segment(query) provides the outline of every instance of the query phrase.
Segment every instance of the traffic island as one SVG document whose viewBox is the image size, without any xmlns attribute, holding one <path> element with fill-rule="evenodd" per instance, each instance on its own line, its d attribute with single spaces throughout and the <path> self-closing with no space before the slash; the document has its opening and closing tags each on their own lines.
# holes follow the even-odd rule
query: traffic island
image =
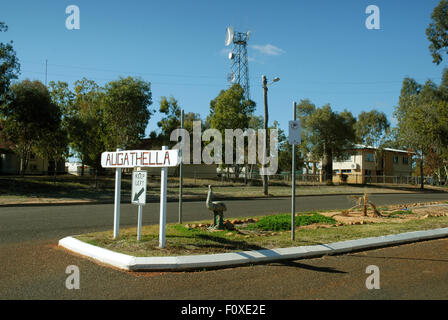
<svg viewBox="0 0 448 320">
<path fill-rule="evenodd" d="M 105 264 L 121 269 L 131 271 L 168 271 L 195 270 L 207 268 L 216 268 L 240 266 L 244 265 L 274 262 L 284 260 L 291 260 L 320 257 L 326 255 L 340 254 L 413 242 L 448 237 L 448 228 L 442 228 L 433 230 L 408 232 L 400 234 L 344 241 L 327 244 L 284 248 L 257 250 L 217 254 L 177 256 L 155 257 L 137 257 L 116 252 L 89 244 L 72 237 L 68 237 L 60 240 L 59 245 L 71 251 Z"/>
<path fill-rule="evenodd" d="M 317 257 L 325 255 L 338 254 L 443 237 L 448 236 L 448 217 L 443 211 L 448 209 L 447 205 L 419 205 L 419 209 L 397 211 L 396 208 L 391 208 L 389 213 L 383 208 L 384 221 L 377 223 L 373 221 L 361 223 L 352 219 L 366 219 L 366 217 L 349 217 L 343 216 L 345 223 L 337 217 L 337 212 L 333 210 L 334 219 L 328 216 L 329 212 L 310 212 L 297 214 L 296 220 L 296 240 L 291 242 L 290 226 L 283 224 L 291 219 L 286 214 L 228 220 L 224 222 L 233 226 L 235 230 L 210 230 L 207 222 L 194 222 L 184 225 L 167 223 L 165 248 L 158 247 L 158 225 L 143 226 L 140 241 L 136 239 L 136 228 L 121 229 L 120 239 L 114 240 L 111 231 L 91 233 L 61 239 L 59 245 L 69 250 L 109 265 L 126 270 L 144 271 L 167 270 L 183 270 L 226 267 L 249 264 L 266 263 L 282 260 L 290 260 Z"/>
</svg>

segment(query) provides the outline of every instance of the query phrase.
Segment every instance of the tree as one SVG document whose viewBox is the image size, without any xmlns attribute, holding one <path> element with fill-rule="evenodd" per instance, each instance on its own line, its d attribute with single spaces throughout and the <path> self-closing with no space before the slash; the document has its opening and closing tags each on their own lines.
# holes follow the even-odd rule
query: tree
<svg viewBox="0 0 448 320">
<path fill-rule="evenodd" d="M 249 128 L 250 121 L 256 105 L 254 101 L 245 99 L 244 90 L 239 84 L 234 84 L 229 89 L 221 91 L 217 97 L 210 102 L 210 114 L 207 120 L 210 124 L 211 128 L 219 130 L 223 138 L 225 135 L 225 129 L 240 129 L 244 131 Z M 233 146 L 233 152 L 234 156 L 233 167 L 235 177 L 239 176 L 241 165 L 236 162 L 236 142 Z"/>
<path fill-rule="evenodd" d="M 70 89 L 68 83 L 60 81 L 55 82 L 50 80 L 49 86 L 49 90 L 50 96 L 53 102 L 58 105 L 62 113 L 64 118 L 68 117 L 72 115 L 77 112 L 74 106 L 75 100 L 75 95 Z"/>
<path fill-rule="evenodd" d="M 12 45 L 14 43 L 11 41 L 8 43 L 0 43 L 0 105 L 7 103 L 10 98 L 10 92 L 9 90 L 12 80 L 17 79 L 18 75 L 20 71 L 20 65 L 17 57 Z M 8 29 L 7 25 L 3 22 L 0 22 L 0 32 L 6 32 Z"/>
<path fill-rule="evenodd" d="M 433 62 L 438 65 L 443 61 L 442 54 L 447 52 L 448 44 L 448 0 L 441 0 L 437 7 L 433 11 L 431 17 L 431 22 L 426 30 L 426 34 L 428 39 L 430 43 L 429 49 L 433 58 Z"/>
<path fill-rule="evenodd" d="M 176 129 L 180 128 L 181 109 L 179 105 L 177 100 L 171 95 L 168 99 L 162 95 L 160 103 L 159 112 L 165 115 L 157 124 L 161 131 L 156 137 L 157 143 L 161 146 L 167 146 L 171 144 L 170 139 L 171 132 L 172 132 Z"/>
<path fill-rule="evenodd" d="M 356 136 L 354 126 L 356 120 L 351 113 L 345 110 L 340 113 L 334 112 L 328 104 L 320 108 L 316 108 L 309 100 L 303 100 L 297 105 L 299 118 L 302 122 L 303 142 L 304 148 L 310 151 L 314 158 L 322 158 L 322 176 L 324 181 L 329 184 L 332 184 L 333 160 L 334 158 L 343 156 L 346 151 L 352 148 L 352 144 L 356 142 Z"/>
<path fill-rule="evenodd" d="M 358 119 L 355 125 L 356 134 L 360 141 L 365 144 L 369 146 L 377 147 L 381 145 L 386 138 L 390 128 L 390 124 L 385 113 L 376 110 L 372 110 L 368 112 L 364 111 L 359 114 Z"/>
<path fill-rule="evenodd" d="M 84 169 L 86 164 L 92 166 L 97 172 L 101 169 L 100 160 L 101 154 L 105 149 L 103 138 L 104 123 L 102 115 L 102 108 L 103 90 L 94 81 L 84 78 L 74 82 L 74 93 L 70 90 L 67 83 L 63 82 L 49 82 L 50 94 L 54 103 L 58 104 L 63 114 L 62 125 L 63 129 L 67 132 L 69 143 L 71 148 L 81 160 L 81 175 L 84 175 Z"/>
<path fill-rule="evenodd" d="M 447 89 L 445 80 L 437 87 L 432 81 L 428 81 L 423 85 L 418 84 L 415 80 L 406 77 L 403 82 L 399 103 L 395 110 L 394 114 L 398 122 L 398 136 L 402 144 L 417 154 L 420 162 L 419 166 L 421 178 L 421 188 L 424 189 L 424 157 L 435 151 L 438 155 L 446 155 L 448 139 L 448 100 L 445 98 Z M 448 71 L 444 70 L 443 80 L 448 76 Z"/>
<path fill-rule="evenodd" d="M 276 121 L 274 121 L 273 129 L 278 129 L 278 163 L 279 171 L 284 172 L 292 172 L 292 145 L 290 145 L 287 137 L 284 131 L 279 127 L 279 123 Z M 295 152 L 296 157 L 295 160 L 295 171 L 299 170 L 303 167 L 304 163 L 300 153 L 300 149 L 296 147 Z"/>
<path fill-rule="evenodd" d="M 383 157 L 383 149 L 386 145 L 386 142 L 390 132 L 390 124 L 385 113 L 376 110 L 372 110 L 368 112 L 364 111 L 358 115 L 358 119 L 355 125 L 355 130 L 358 140 L 367 146 L 371 146 L 375 148 L 374 156 L 375 160 L 376 167 L 378 168 L 380 164 Z"/>
<path fill-rule="evenodd" d="M 121 78 L 116 81 L 112 81 L 106 84 L 105 88 L 102 111 L 102 115 L 105 121 L 104 140 L 107 149 L 121 148 L 126 149 L 139 143 L 144 136 L 146 127 L 153 111 L 148 108 L 152 103 L 152 95 L 150 87 L 150 83 L 138 78 L 126 77 L 128 78 Z"/>
<path fill-rule="evenodd" d="M 32 152 L 45 153 L 42 149 L 43 146 L 48 146 L 51 140 L 51 135 L 59 130 L 61 121 L 61 114 L 57 105 L 52 102 L 47 88 L 39 81 L 33 81 L 25 80 L 11 86 L 12 96 L 11 101 L 1 106 L 1 111 L 3 118 L 4 132 L 8 140 L 13 144 L 13 148 L 21 161 L 20 172 L 23 174 L 26 170 L 30 156 Z"/>
<path fill-rule="evenodd" d="M 53 168 L 49 168 L 49 173 L 53 170 L 53 175 L 56 177 L 58 166 L 57 168 L 57 163 L 66 159 L 69 154 L 67 130 L 62 126 L 62 121 L 58 121 L 60 122 L 55 126 L 54 130 L 45 130 L 37 143 L 35 149 L 37 154 L 44 158 L 48 159 L 49 163 Z"/>
<path fill-rule="evenodd" d="M 204 130 L 208 128 L 209 128 L 209 126 L 203 122 L 199 113 L 198 113 L 189 112 L 184 114 L 184 129 L 188 131 L 191 135 L 193 132 L 193 123 L 196 121 L 200 121 L 201 123 L 201 128 L 202 126 Z"/>
<path fill-rule="evenodd" d="M 216 98 L 210 102 L 210 113 L 209 118 L 211 127 L 220 130 L 224 134 L 224 129 L 247 129 L 256 105 L 254 101 L 245 99 L 244 94 L 244 89 L 239 84 L 235 84 L 226 90 L 222 90 Z"/>
</svg>

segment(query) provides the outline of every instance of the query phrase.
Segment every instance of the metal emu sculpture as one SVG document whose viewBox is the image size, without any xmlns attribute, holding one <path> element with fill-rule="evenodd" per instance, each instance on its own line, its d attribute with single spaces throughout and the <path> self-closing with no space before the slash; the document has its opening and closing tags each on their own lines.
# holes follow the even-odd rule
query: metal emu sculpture
<svg viewBox="0 0 448 320">
<path fill-rule="evenodd" d="M 217 229 L 224 229 L 223 216 L 223 212 L 227 210 L 226 206 L 223 202 L 219 201 L 212 201 L 213 196 L 212 187 L 211 185 L 207 186 L 209 187 L 206 203 L 206 207 L 211 211 L 213 211 L 214 217 L 214 222 L 212 228 Z"/>
</svg>

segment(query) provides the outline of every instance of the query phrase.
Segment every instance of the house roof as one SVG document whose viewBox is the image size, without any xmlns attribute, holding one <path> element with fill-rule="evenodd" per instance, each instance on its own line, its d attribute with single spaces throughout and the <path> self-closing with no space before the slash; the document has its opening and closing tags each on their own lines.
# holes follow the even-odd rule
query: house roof
<svg viewBox="0 0 448 320">
<path fill-rule="evenodd" d="M 372 146 L 363 145 L 359 144 L 355 144 L 354 147 L 354 149 L 369 149 L 376 150 L 379 149 Z M 410 154 L 408 153 L 413 153 L 415 152 L 404 150 L 402 150 L 390 148 L 383 148 L 383 150 L 387 151 L 403 153 Z"/>
</svg>

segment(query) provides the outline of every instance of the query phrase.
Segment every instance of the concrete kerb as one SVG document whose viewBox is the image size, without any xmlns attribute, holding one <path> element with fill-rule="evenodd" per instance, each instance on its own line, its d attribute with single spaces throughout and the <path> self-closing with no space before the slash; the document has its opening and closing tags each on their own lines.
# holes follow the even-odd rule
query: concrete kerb
<svg viewBox="0 0 448 320">
<path fill-rule="evenodd" d="M 415 231 L 398 234 L 344 241 L 327 244 L 284 248 L 214 254 L 164 257 L 136 257 L 116 252 L 85 243 L 73 237 L 67 237 L 60 240 L 58 245 L 68 250 L 120 269 L 131 271 L 176 271 L 198 269 L 230 267 L 242 265 L 264 263 L 307 258 L 314 258 L 329 255 L 340 254 L 383 247 L 440 238 L 448 237 L 448 228 L 420 231 Z"/>
</svg>

